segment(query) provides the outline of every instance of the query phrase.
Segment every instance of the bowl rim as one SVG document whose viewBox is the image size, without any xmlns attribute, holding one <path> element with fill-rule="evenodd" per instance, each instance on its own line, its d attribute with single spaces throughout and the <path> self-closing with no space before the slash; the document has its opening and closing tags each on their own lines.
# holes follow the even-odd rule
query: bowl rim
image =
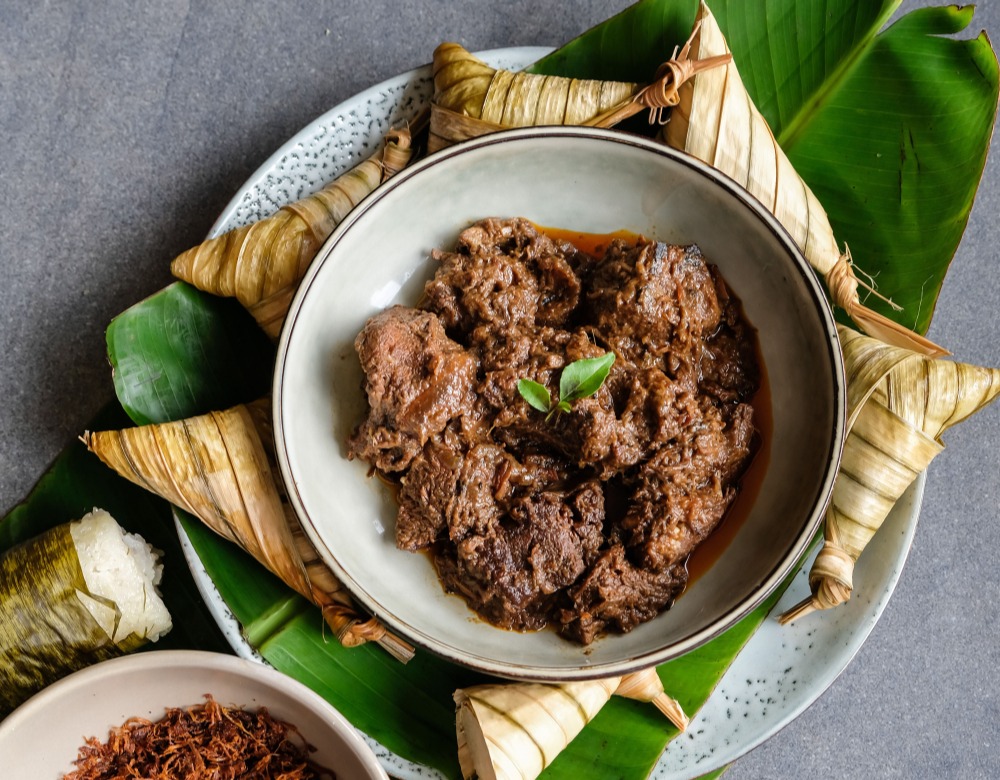
<svg viewBox="0 0 1000 780">
<path fill-rule="evenodd" d="M 628 674 L 682 656 L 724 633 L 762 604 L 786 578 L 806 560 L 830 501 L 846 437 L 847 400 L 845 367 L 832 307 L 820 280 L 793 239 L 777 218 L 739 183 L 696 157 L 651 139 L 615 130 L 570 126 L 549 126 L 508 129 L 464 141 L 429 155 L 402 170 L 373 191 L 352 210 L 327 239 L 308 268 L 293 297 L 279 336 L 272 387 L 272 413 L 276 458 L 289 501 L 308 537 L 322 558 L 356 601 L 366 610 L 414 644 L 458 665 L 503 678 L 544 682 L 565 682 Z M 304 302 L 320 270 L 348 231 L 392 192 L 422 172 L 498 144 L 515 145 L 522 141 L 556 142 L 563 137 L 629 146 L 664 157 L 689 169 L 730 193 L 757 217 L 787 251 L 808 292 L 827 337 L 825 351 L 833 374 L 833 427 L 825 474 L 811 503 L 812 510 L 795 543 L 762 580 L 724 617 L 675 643 L 620 660 L 572 666 L 538 666 L 478 655 L 474 650 L 458 648 L 413 626 L 399 616 L 381 611 L 365 590 L 345 571 L 327 547 L 308 512 L 291 468 L 283 416 L 285 367 L 290 342 Z"/>
<path fill-rule="evenodd" d="M 95 684 L 111 682 L 120 674 L 132 672 L 156 673 L 166 669 L 190 672 L 228 673 L 237 677 L 265 683 L 268 687 L 288 695 L 318 717 L 342 739 L 344 747 L 356 756 L 370 775 L 381 778 L 388 777 L 375 755 L 354 726 L 329 701 L 300 681 L 270 666 L 233 655 L 211 651 L 166 649 L 138 652 L 105 660 L 78 670 L 50 684 L 32 696 L 0 721 L 0 747 L 7 739 L 16 738 L 23 728 L 40 713 L 57 706 L 67 692 L 84 691 Z M 81 729 L 80 745 L 85 739 Z M 189 707 L 200 702 L 190 702 Z"/>
</svg>

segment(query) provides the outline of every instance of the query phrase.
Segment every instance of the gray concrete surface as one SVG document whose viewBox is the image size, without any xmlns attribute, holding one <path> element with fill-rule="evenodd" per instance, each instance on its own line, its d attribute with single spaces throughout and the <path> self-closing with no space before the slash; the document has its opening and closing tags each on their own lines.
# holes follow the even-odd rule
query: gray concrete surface
<svg viewBox="0 0 1000 780">
<path fill-rule="evenodd" d="M 628 4 L 623 0 L 482 2 L 431 0 L 252 3 L 4 0 L 0 5 L 0 269 L 0 505 L 8 507 L 24 495 L 49 462 L 113 393 L 102 333 L 112 316 L 168 282 L 168 259 L 199 241 L 235 190 L 276 147 L 323 111 L 367 86 L 428 61 L 436 43 L 454 38 L 473 50 L 516 45 L 559 45 Z M 1000 778 L 1000 652 L 996 572 L 1000 568 L 999 405 L 947 435 L 947 450 L 932 466 L 916 539 L 896 593 L 867 643 L 840 679 L 803 716 L 733 766 L 729 778 Z M 967 232 L 942 293 L 931 335 L 965 360 L 1000 366 L 1000 282 L 995 269 L 1000 239 L 1000 161 L 994 148 Z M 974 26 L 1000 37 L 1000 5 L 993 0 L 979 9 Z M 931 3 L 912 0 L 903 9 Z"/>
</svg>

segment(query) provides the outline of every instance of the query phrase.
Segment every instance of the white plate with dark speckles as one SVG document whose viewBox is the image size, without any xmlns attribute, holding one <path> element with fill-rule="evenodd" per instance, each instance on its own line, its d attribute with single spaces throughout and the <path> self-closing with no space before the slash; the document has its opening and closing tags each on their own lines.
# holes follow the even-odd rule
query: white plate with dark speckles
<svg viewBox="0 0 1000 780">
<path fill-rule="evenodd" d="M 668 745 L 651 777 L 657 780 L 686 780 L 720 768 L 763 742 L 814 702 L 848 665 L 876 624 L 896 584 L 915 531 L 925 479 L 922 475 L 901 499 L 857 566 L 853 599 L 838 609 L 805 618 L 788 626 L 779 626 L 774 617 L 808 595 L 806 564 L 763 625 L 749 641 L 687 731 Z M 392 78 L 343 102 L 300 131 L 263 164 L 234 197 L 212 228 L 211 236 L 266 217 L 285 203 L 306 196 L 371 153 L 391 125 L 415 115 L 432 93 L 429 66 Z M 263 661 L 243 635 L 178 523 L 183 548 L 199 590 L 235 651 L 241 656 Z M 497 50 L 480 55 L 494 66 L 518 69 L 532 63 L 549 50 L 538 46 Z M 438 777 L 435 771 L 399 758 L 370 738 L 366 738 L 389 773 L 402 778 Z"/>
</svg>

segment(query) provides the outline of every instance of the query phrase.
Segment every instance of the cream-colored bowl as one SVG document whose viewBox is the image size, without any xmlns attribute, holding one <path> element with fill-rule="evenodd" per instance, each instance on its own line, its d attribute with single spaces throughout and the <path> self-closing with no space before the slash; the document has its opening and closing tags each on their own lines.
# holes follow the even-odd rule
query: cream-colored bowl
<svg viewBox="0 0 1000 780">
<path fill-rule="evenodd" d="M 622 673 L 678 656 L 717 636 L 761 603 L 794 567 L 816 532 L 837 471 L 844 432 L 845 383 L 838 338 L 822 286 L 777 220 L 739 186 L 699 161 L 654 142 L 616 132 L 581 128 L 539 128 L 504 132 L 471 141 L 429 157 L 390 180 L 352 212 L 321 251 L 295 297 L 280 340 L 274 386 L 274 414 L 279 463 L 293 506 L 319 552 L 360 603 L 406 639 L 458 663 L 509 678 L 552 680 L 581 679 Z M 757 500 L 735 538 L 711 569 L 690 586 L 670 610 L 626 635 L 609 635 L 582 649 L 549 631 L 516 634 L 479 621 L 460 598 L 444 593 L 427 556 L 397 550 L 393 541 L 397 506 L 391 490 L 367 473 L 366 463 L 346 460 L 346 439 L 365 413 L 361 371 L 352 341 L 370 316 L 395 303 L 414 305 L 434 268 L 427 256 L 434 247 L 452 247 L 461 229 L 485 217 L 523 216 L 541 225 L 594 233 L 628 230 L 671 243 L 698 243 L 709 261 L 718 265 L 757 330 L 770 387 L 774 422 L 766 471 Z"/>
<path fill-rule="evenodd" d="M 304 685 L 269 667 L 233 656 L 199 651 L 150 651 L 106 661 L 74 673 L 38 693 L 0 722 L 0 776 L 6 780 L 56 780 L 73 769 L 73 762 L 86 739 L 93 736 L 105 742 L 110 729 L 135 716 L 157 721 L 168 707 L 186 707 L 203 703 L 205 694 L 211 694 L 219 704 L 254 709 L 266 706 L 270 714 L 295 726 L 316 751 L 310 755 L 316 763 L 335 771 L 338 780 L 388 780 L 385 772 L 353 726 L 326 701 Z"/>
</svg>

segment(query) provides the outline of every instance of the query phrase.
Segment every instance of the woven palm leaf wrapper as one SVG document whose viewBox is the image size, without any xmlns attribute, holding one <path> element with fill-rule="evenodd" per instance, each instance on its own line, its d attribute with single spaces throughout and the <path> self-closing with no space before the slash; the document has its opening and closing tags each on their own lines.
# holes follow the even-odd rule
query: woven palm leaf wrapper
<svg viewBox="0 0 1000 780">
<path fill-rule="evenodd" d="M 825 521 L 824 544 L 811 569 L 809 579 L 812 595 L 779 617 L 783 624 L 814 611 L 831 608 L 847 601 L 852 593 L 854 564 L 903 492 L 944 448 L 940 437 L 946 430 L 983 408 L 1000 394 L 1000 370 L 929 357 L 870 338 L 848 328 L 838 328 L 843 349 L 848 388 L 848 432 L 840 468 Z"/>
<path fill-rule="evenodd" d="M 808 186 L 796 172 L 747 92 L 734 61 L 730 60 L 726 66 L 702 71 L 680 87 L 680 99 L 661 135 L 668 145 L 693 155 L 734 179 L 769 209 L 788 231 L 814 269 L 824 277 L 834 304 L 845 310 L 864 332 L 885 342 L 933 356 L 949 354 L 943 348 L 861 304 L 858 293 L 859 281 L 853 272 L 850 254 L 840 250 L 825 210 Z M 703 1 L 696 19 L 695 31 L 690 42 L 690 56 L 704 59 L 728 54 L 730 50 L 715 18 Z"/>
<path fill-rule="evenodd" d="M 481 780 L 534 780 L 596 715 L 613 694 L 652 703 L 683 732 L 689 722 L 679 703 L 666 694 L 654 667 L 632 674 L 588 681 L 561 684 L 529 683 L 485 684 L 455 691 L 458 756 L 463 777 Z"/>
<path fill-rule="evenodd" d="M 238 545 L 298 593 L 321 608 L 324 618 L 342 644 L 350 648 L 373 640 L 402 662 L 412 657 L 413 648 L 389 632 L 376 619 L 362 617 L 347 591 L 318 556 L 287 504 L 282 499 L 265 443 L 270 440 L 269 417 L 264 401 L 182 420 L 112 431 L 84 433 L 83 441 L 104 463 L 124 477 L 195 516 L 222 537 Z"/>
<path fill-rule="evenodd" d="M 459 142 L 507 128 L 550 125 L 575 125 L 610 127 L 643 110 L 650 110 L 652 115 L 677 103 L 679 86 L 697 72 L 726 62 L 731 56 L 696 62 L 682 56 L 663 64 L 650 85 L 625 82 L 574 79 L 494 69 L 456 43 L 441 43 L 433 54 L 434 97 L 432 102 L 428 151 L 433 152 Z"/>
<path fill-rule="evenodd" d="M 356 205 L 382 183 L 407 165 L 412 157 L 411 128 L 389 131 L 381 149 L 310 196 L 284 206 L 276 213 L 260 221 L 230 231 L 186 251 L 172 261 L 171 270 L 176 277 L 214 295 L 237 298 L 271 338 L 277 339 L 295 290 L 323 243 Z"/>
</svg>

